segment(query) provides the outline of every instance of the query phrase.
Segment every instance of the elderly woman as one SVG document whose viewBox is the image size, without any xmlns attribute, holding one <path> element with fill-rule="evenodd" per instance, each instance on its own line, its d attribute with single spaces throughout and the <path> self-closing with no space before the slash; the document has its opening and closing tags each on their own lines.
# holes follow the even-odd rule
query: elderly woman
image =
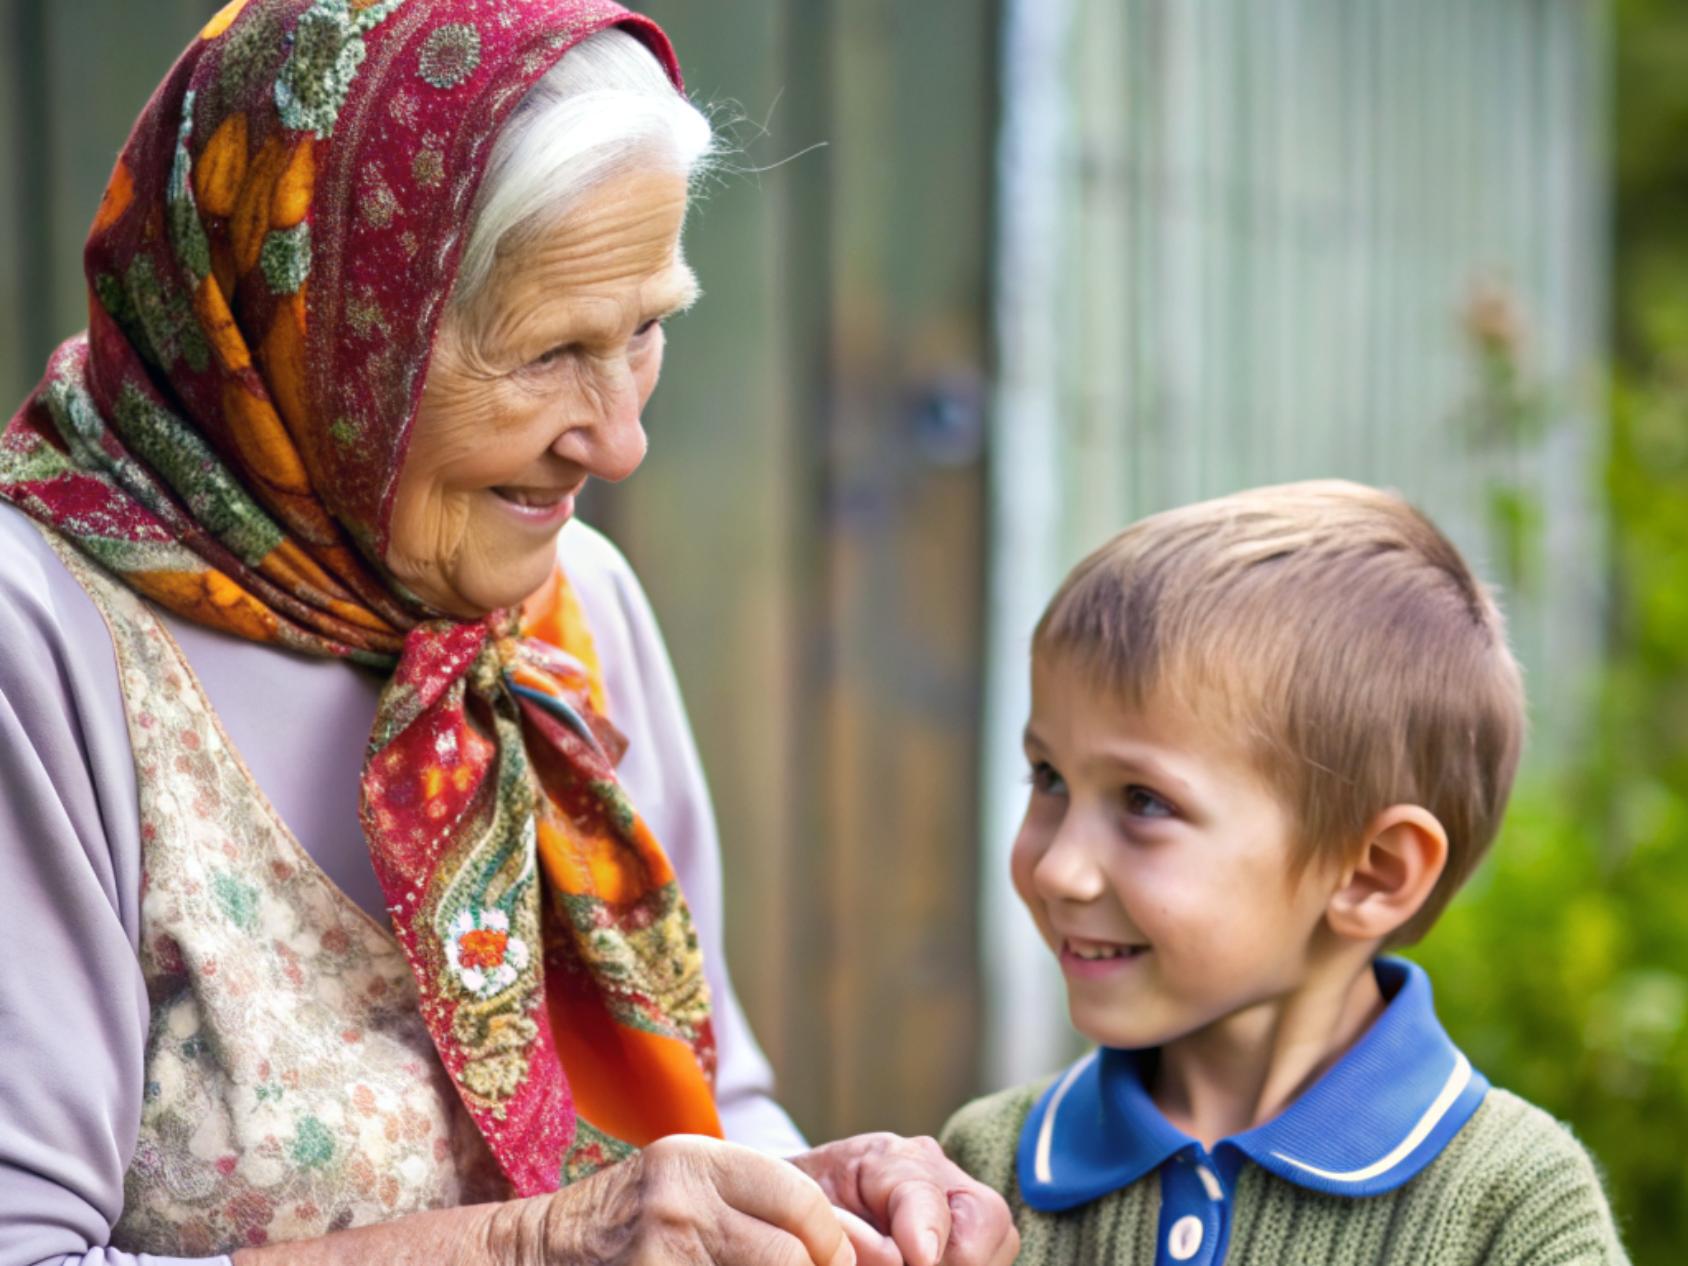
<svg viewBox="0 0 1688 1266">
<path fill-rule="evenodd" d="M 599 0 L 234 0 L 206 26 L 146 108 L 119 159 L 87 244 L 90 329 L 62 346 L 0 440 L 0 879 L 8 896 L 0 1014 L 0 1264 L 198 1260 L 268 1263 L 1008 1262 L 1015 1248 L 1005 1206 L 922 1142 L 874 1135 L 807 1150 L 779 1107 L 722 965 L 716 839 L 700 770 L 662 643 L 636 581 L 608 542 L 569 520 L 584 482 L 629 476 L 645 454 L 639 416 L 661 369 L 664 321 L 697 293 L 678 245 L 691 175 L 712 144 L 708 124 L 683 98 L 671 49 L 655 25 Z"/>
</svg>

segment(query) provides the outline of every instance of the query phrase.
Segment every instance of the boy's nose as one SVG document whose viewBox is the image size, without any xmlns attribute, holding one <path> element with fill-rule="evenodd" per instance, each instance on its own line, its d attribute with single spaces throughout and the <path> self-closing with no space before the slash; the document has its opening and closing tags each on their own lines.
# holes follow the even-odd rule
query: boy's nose
<svg viewBox="0 0 1688 1266">
<path fill-rule="evenodd" d="M 1034 868 L 1033 880 L 1039 892 L 1045 899 L 1075 902 L 1090 902 L 1102 896 L 1106 889 L 1106 880 L 1087 843 L 1078 832 L 1064 829 L 1057 834 Z"/>
</svg>

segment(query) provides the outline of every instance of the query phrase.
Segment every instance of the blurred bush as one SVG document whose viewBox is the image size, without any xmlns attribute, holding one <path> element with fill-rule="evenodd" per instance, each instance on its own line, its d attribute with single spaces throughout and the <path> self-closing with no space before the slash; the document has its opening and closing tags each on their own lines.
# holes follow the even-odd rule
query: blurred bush
<svg viewBox="0 0 1688 1266">
<path fill-rule="evenodd" d="M 1615 7 L 1615 261 L 1610 423 L 1605 486 L 1610 517 L 1613 594 L 1609 648 L 1588 733 L 1565 768 L 1535 771 L 1521 784 L 1494 857 L 1416 955 L 1430 968 L 1449 1029 L 1490 1077 L 1566 1119 L 1599 1159 L 1636 1263 L 1681 1263 L 1688 1249 L 1688 920 L 1688 145 L 1688 10 L 1677 0 L 1620 0 Z"/>
</svg>

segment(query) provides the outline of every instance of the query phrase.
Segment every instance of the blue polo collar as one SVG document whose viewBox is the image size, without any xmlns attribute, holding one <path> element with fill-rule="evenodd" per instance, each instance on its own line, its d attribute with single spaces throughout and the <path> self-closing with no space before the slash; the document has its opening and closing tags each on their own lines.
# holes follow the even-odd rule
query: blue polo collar
<svg viewBox="0 0 1688 1266">
<path fill-rule="evenodd" d="M 1358 1197 L 1380 1194 L 1405 1183 L 1431 1162 L 1477 1110 L 1490 1085 L 1451 1041 L 1435 1016 L 1429 979 L 1416 963 L 1382 958 L 1374 964 L 1379 986 L 1388 1001 L 1382 1014 L 1343 1057 L 1279 1116 L 1260 1126 L 1218 1142 L 1211 1154 L 1166 1120 L 1152 1102 L 1143 1080 L 1151 1052 L 1101 1048 L 1074 1063 L 1035 1104 L 1024 1126 L 1016 1157 L 1021 1196 L 1035 1209 L 1051 1212 L 1074 1207 L 1129 1185 L 1172 1160 L 1194 1164 L 1208 1181 L 1210 1162 L 1229 1188 L 1244 1158 L 1294 1184 L 1323 1193 Z"/>
</svg>

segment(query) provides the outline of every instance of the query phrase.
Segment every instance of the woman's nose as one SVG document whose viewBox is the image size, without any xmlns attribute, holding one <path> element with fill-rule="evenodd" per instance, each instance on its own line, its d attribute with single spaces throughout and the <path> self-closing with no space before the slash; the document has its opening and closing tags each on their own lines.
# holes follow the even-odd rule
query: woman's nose
<svg viewBox="0 0 1688 1266">
<path fill-rule="evenodd" d="M 590 477 L 609 482 L 617 482 L 630 476 L 642 462 L 648 447 L 642 423 L 642 399 L 632 376 L 625 367 L 613 368 L 606 366 L 599 371 L 599 377 L 589 398 L 590 422 L 567 429 L 552 446 L 558 456 L 584 467 Z"/>
</svg>

